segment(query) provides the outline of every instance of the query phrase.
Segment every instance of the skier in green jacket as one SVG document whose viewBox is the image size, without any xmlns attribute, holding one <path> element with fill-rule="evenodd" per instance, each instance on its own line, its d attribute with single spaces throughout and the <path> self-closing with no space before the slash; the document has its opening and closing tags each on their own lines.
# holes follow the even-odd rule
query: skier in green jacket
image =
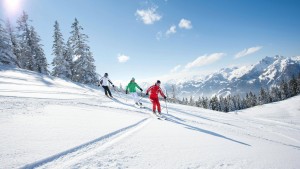
<svg viewBox="0 0 300 169">
<path fill-rule="evenodd" d="M 126 94 L 128 94 L 128 90 L 131 95 L 134 101 L 137 106 L 141 106 L 143 104 L 139 102 L 139 98 L 137 92 L 136 93 L 136 88 L 138 88 L 141 92 L 143 91 L 141 87 L 139 87 L 135 81 L 135 78 L 132 78 L 128 85 L 127 84 L 126 90 Z"/>
</svg>

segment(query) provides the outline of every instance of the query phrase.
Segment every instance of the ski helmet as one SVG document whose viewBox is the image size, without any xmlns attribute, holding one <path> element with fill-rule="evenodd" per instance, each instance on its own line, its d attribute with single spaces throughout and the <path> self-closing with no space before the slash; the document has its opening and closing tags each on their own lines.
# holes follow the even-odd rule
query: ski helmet
<svg viewBox="0 0 300 169">
<path fill-rule="evenodd" d="M 136 78 L 132 77 L 132 81 L 135 81 L 135 79 Z"/>
<path fill-rule="evenodd" d="M 159 80 L 158 79 L 156 83 L 159 84 L 162 82 Z"/>
<path fill-rule="evenodd" d="M 104 76 L 107 77 L 108 75 L 108 73 L 105 73 Z"/>
</svg>

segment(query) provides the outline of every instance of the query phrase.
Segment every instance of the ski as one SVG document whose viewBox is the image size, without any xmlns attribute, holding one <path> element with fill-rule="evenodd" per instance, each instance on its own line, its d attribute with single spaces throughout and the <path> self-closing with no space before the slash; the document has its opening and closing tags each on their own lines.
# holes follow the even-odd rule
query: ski
<svg viewBox="0 0 300 169">
<path fill-rule="evenodd" d="M 143 106 L 140 102 L 139 104 L 134 104 L 134 107 L 143 109 L 147 107 Z"/>
<path fill-rule="evenodd" d="M 167 119 L 164 115 L 160 114 L 161 115 L 157 114 L 156 113 L 157 119 L 162 120 L 167 120 Z"/>
<path fill-rule="evenodd" d="M 118 101 L 119 100 L 113 97 L 107 96 L 106 94 L 106 97 L 112 100 Z"/>
<path fill-rule="evenodd" d="M 141 109 L 145 109 L 145 106 L 141 106 L 134 104 L 134 107 Z"/>
</svg>

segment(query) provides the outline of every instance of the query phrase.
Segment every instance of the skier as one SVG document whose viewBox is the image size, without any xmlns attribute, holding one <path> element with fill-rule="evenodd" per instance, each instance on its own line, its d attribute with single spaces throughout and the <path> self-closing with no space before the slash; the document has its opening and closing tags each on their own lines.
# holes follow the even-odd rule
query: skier
<svg viewBox="0 0 300 169">
<path fill-rule="evenodd" d="M 105 75 L 100 79 L 98 86 L 100 86 L 100 85 L 104 88 L 105 94 L 107 97 L 113 98 L 113 97 L 110 90 L 108 86 L 109 84 L 109 83 L 114 87 L 115 87 L 113 83 L 112 83 L 108 77 L 108 73 L 103 74 Z"/>
<path fill-rule="evenodd" d="M 137 106 L 142 106 L 142 103 L 139 102 L 139 98 L 137 92 L 136 93 L 136 88 L 138 88 L 141 92 L 143 91 L 141 87 L 140 88 L 136 82 L 135 83 L 135 78 L 132 78 L 128 85 L 127 84 L 126 90 L 126 94 L 128 94 L 128 90 L 131 95 L 134 101 Z"/>
<path fill-rule="evenodd" d="M 154 114 L 156 114 L 156 106 L 157 108 L 159 115 L 161 115 L 161 110 L 160 103 L 158 97 L 159 92 L 161 96 L 165 99 L 167 98 L 162 91 L 162 89 L 160 87 L 161 82 L 158 79 L 157 82 L 146 91 L 146 96 L 147 94 L 148 96 L 150 91 L 150 98 L 149 96 L 151 103 L 152 101 L 153 106 L 153 110 L 152 108 Z"/>
</svg>

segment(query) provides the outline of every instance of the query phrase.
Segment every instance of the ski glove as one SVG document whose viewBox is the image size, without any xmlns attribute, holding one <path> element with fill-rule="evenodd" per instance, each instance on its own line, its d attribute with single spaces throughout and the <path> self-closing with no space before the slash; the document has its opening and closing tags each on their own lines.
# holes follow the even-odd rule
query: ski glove
<svg viewBox="0 0 300 169">
<path fill-rule="evenodd" d="M 126 89 L 126 94 L 128 94 L 128 91 Z"/>
<path fill-rule="evenodd" d="M 147 92 L 146 95 L 149 95 Z"/>
<path fill-rule="evenodd" d="M 143 92 L 143 89 L 140 88 L 140 91 Z"/>
<path fill-rule="evenodd" d="M 114 89 L 114 87 L 116 86 L 112 85 Z"/>
<path fill-rule="evenodd" d="M 167 98 L 165 95 L 164 97 L 165 101 Z"/>
</svg>

